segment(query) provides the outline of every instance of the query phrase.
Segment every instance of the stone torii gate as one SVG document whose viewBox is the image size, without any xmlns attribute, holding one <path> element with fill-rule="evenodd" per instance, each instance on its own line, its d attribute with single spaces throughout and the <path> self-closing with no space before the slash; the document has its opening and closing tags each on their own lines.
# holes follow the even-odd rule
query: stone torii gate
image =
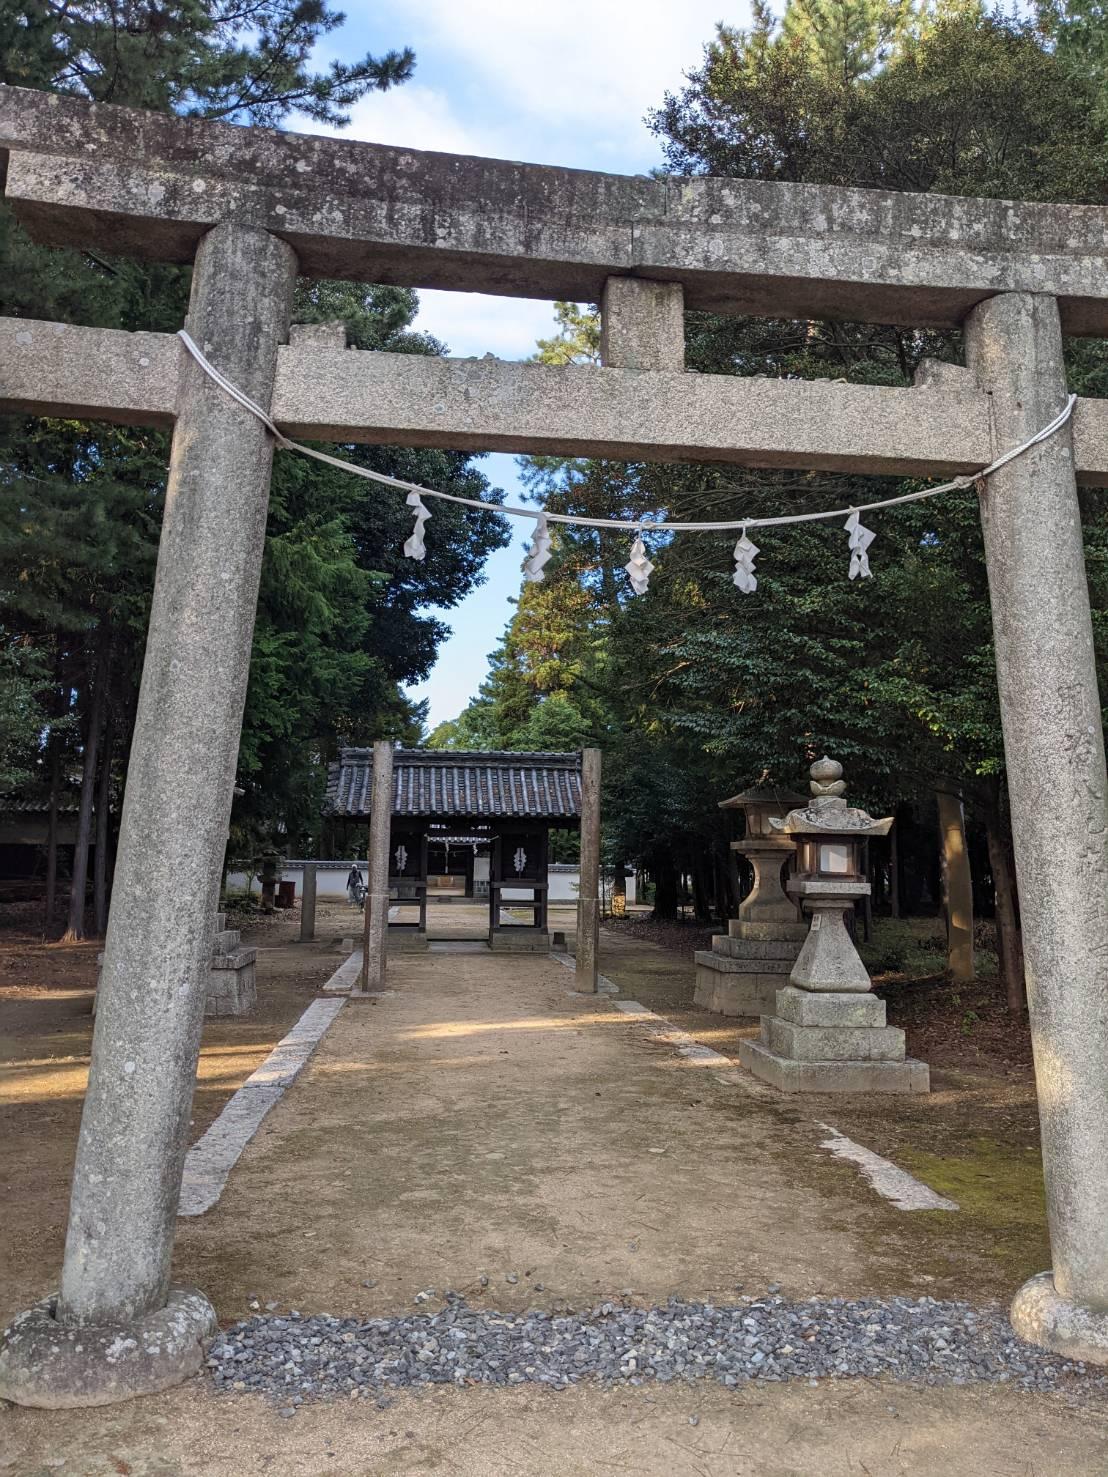
<svg viewBox="0 0 1108 1477">
<path fill-rule="evenodd" d="M 7 201 L 36 240 L 195 265 L 187 329 L 212 361 L 292 435 L 318 439 L 943 477 L 974 471 L 1045 426 L 1064 406 L 1063 334 L 1108 335 L 1108 210 L 704 178 L 651 180 L 462 157 L 187 120 L 0 87 L 0 149 Z M 34 1405 L 93 1404 L 166 1386 L 197 1367 L 214 1315 L 201 1292 L 170 1288 L 170 1260 L 202 1019 L 207 954 L 229 815 L 263 544 L 272 443 L 262 425 L 205 376 L 174 336 L 0 319 L 0 410 L 173 426 L 169 481 L 60 1292 L 15 1322 L 0 1353 L 0 1395 Z M 1012 1315 L 1020 1333 L 1077 1357 L 1108 1359 L 1108 804 L 1076 481 L 1108 483 L 1108 401 L 1080 401 L 1071 424 L 991 477 L 981 496 L 1024 933 L 1054 1268 L 1018 1293 Z M 570 368 L 347 351 L 340 330 L 289 327 L 295 275 L 602 303 L 602 368 Z M 689 374 L 684 371 L 683 309 L 784 318 L 830 318 L 964 329 L 967 367 L 934 367 L 911 390 Z"/>
</svg>

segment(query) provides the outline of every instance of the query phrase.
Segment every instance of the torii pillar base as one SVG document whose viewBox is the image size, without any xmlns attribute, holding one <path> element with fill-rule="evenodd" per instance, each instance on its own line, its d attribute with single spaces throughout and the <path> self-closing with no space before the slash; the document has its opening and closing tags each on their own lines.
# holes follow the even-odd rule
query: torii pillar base
<svg viewBox="0 0 1108 1477">
<path fill-rule="evenodd" d="M 124 1325 L 80 1325 L 57 1321 L 57 1296 L 48 1297 L 17 1317 L 6 1331 L 0 1349 L 0 1398 L 25 1406 L 48 1409 L 83 1408 L 109 1404 L 171 1388 L 200 1371 L 205 1357 L 205 1343 L 219 1331 L 216 1312 L 204 1294 L 196 1288 L 172 1287 L 164 1305 Z"/>
</svg>

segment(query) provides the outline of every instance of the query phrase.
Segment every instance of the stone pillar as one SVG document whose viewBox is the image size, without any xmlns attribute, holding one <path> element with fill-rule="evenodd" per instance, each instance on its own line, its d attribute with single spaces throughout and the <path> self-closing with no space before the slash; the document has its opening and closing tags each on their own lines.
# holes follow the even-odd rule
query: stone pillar
<svg viewBox="0 0 1108 1477">
<path fill-rule="evenodd" d="M 389 740 L 374 743 L 368 862 L 367 895 L 365 909 L 362 970 L 358 988 L 351 992 L 353 996 L 380 991 L 384 986 L 387 958 L 388 934 L 390 842 L 393 798 L 393 745 Z"/>
<path fill-rule="evenodd" d="M 262 425 L 209 379 L 182 351 L 182 375 L 143 673 L 134 733 L 86 1097 L 75 1164 L 60 1298 L 15 1321 L 0 1352 L 0 1396 L 25 1404 L 101 1404 L 170 1385 L 201 1365 L 201 1339 L 215 1330 L 214 1314 L 202 1293 L 170 1288 L 170 1265 L 209 971 L 209 956 L 231 805 L 264 542 L 272 443 Z M 291 248 L 262 231 L 225 222 L 207 234 L 196 253 L 188 330 L 217 366 L 265 407 L 270 402 L 278 345 L 287 333 L 297 263 Z"/>
<path fill-rule="evenodd" d="M 597 993 L 599 980 L 600 848 L 600 819 L 601 755 L 600 749 L 588 748 L 582 751 L 579 890 L 575 963 L 576 990 L 586 993 Z"/>
<path fill-rule="evenodd" d="M 1108 789 L 1070 426 L 990 477 L 980 496 L 1023 932 L 1053 1266 L 1018 1292 L 1011 1313 L 1020 1335 L 1072 1357 L 1108 1362 Z M 1008 292 L 981 303 L 966 319 L 966 361 L 990 399 L 995 452 L 1009 449 L 1042 427 L 1063 407 L 1067 391 L 1057 302 L 1050 296 Z"/>
<path fill-rule="evenodd" d="M 683 372 L 685 368 L 683 285 L 628 277 L 609 277 L 605 283 L 601 305 L 601 361 L 604 366 L 655 371 L 664 370 Z"/>
<path fill-rule="evenodd" d="M 305 863 L 303 870 L 300 930 L 299 938 L 302 943 L 310 942 L 314 939 L 315 933 L 317 886 L 317 869 L 315 865 Z"/>
</svg>

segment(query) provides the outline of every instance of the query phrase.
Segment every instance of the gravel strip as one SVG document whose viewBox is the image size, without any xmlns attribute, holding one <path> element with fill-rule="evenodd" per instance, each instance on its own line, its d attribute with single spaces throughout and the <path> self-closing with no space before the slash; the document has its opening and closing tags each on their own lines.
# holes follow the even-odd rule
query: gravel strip
<svg viewBox="0 0 1108 1477">
<path fill-rule="evenodd" d="M 1087 1396 L 1108 1391 L 1108 1374 L 1022 1343 L 1014 1335 L 1002 1310 L 929 1299 L 871 1299 L 792 1302 L 778 1296 L 726 1306 L 671 1300 L 666 1306 L 646 1308 L 608 1301 L 585 1313 L 500 1314 L 471 1308 L 459 1294 L 446 1293 L 444 1309 L 433 1314 L 367 1319 L 292 1315 L 253 1317 L 216 1336 L 206 1361 L 217 1389 L 278 1397 L 289 1415 L 304 1401 L 341 1396 L 372 1396 L 384 1407 L 389 1389 L 437 1384 L 513 1385 L 528 1382 L 561 1389 L 584 1379 L 636 1384 L 712 1378 L 724 1385 L 830 1377 L 884 1377 L 926 1384 L 998 1383 L 1035 1391 L 1062 1389 Z"/>
</svg>

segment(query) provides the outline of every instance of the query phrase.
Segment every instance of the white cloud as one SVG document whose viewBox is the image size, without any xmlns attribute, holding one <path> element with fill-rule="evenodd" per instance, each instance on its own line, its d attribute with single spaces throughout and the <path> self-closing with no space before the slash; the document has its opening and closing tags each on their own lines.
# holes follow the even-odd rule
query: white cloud
<svg viewBox="0 0 1108 1477">
<path fill-rule="evenodd" d="M 431 333 L 446 344 L 453 357 L 483 356 L 486 352 L 505 359 L 525 359 L 534 354 L 537 338 L 550 336 L 556 327 L 551 302 L 431 290 L 420 290 L 420 308 L 415 327 Z"/>
</svg>

